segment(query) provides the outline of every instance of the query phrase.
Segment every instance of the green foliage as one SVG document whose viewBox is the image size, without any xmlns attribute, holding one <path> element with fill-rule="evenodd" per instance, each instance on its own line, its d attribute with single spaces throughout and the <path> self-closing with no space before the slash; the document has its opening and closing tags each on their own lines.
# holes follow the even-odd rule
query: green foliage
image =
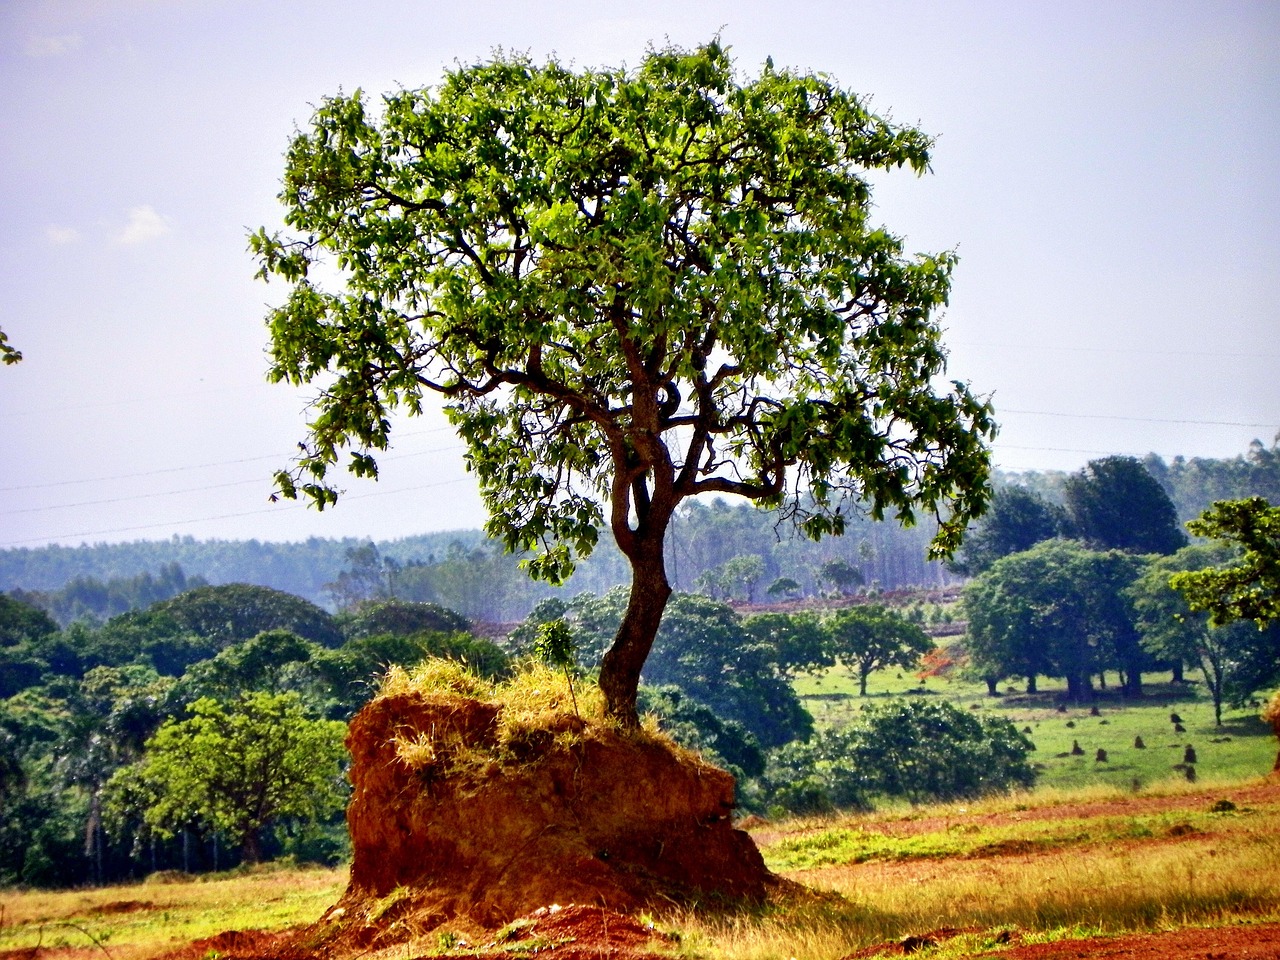
<svg viewBox="0 0 1280 960">
<path fill-rule="evenodd" d="M 697 594 L 675 594 L 667 607 L 652 651 L 645 665 L 644 682 L 649 685 L 678 687 L 686 697 L 714 710 L 721 719 L 738 722 L 767 748 L 810 735 L 812 721 L 785 678 L 778 650 L 769 639 L 755 638 L 730 606 Z M 626 590 L 618 588 L 602 597 L 580 596 L 568 605 L 566 616 L 571 623 L 584 661 L 591 666 L 603 653 L 617 631 L 627 602 Z"/>
<path fill-rule="evenodd" d="M 0 361 L 7 365 L 14 364 L 21 361 L 23 356 L 22 353 L 12 346 L 9 342 L 7 336 L 1 328 L 0 331 Z"/>
<path fill-rule="evenodd" d="M 713 710 L 689 698 L 677 687 L 668 685 L 660 687 L 641 687 L 639 704 L 642 712 L 658 716 L 660 729 L 683 747 L 699 752 L 706 760 L 730 771 L 738 779 L 740 788 L 746 779 L 760 776 L 765 771 L 766 755 L 757 738 L 739 722 L 722 718 Z"/>
<path fill-rule="evenodd" d="M 963 575 L 975 576 L 985 571 L 999 558 L 1026 550 L 1042 541 L 1065 535 L 1068 531 L 1069 522 L 1064 509 L 1045 500 L 1033 490 L 1017 485 L 1006 485 L 996 489 L 989 510 L 967 534 L 961 550 L 948 565 Z"/>
<path fill-rule="evenodd" d="M 0 647 L 9 647 L 44 637 L 57 631 L 59 626 L 39 607 L 0 592 Z"/>
<path fill-rule="evenodd" d="M 1165 491 L 1137 458 L 1112 456 L 1091 461 L 1078 473 L 1067 477 L 1064 486 L 1064 499 L 1075 535 L 1098 549 L 1117 549 L 1130 552 L 1170 554 L 1187 544 L 1187 539 L 1179 524 L 1175 507 Z"/>
<path fill-rule="evenodd" d="M 471 625 L 465 617 L 438 604 L 391 599 L 379 602 L 363 604 L 355 609 L 339 614 L 335 619 L 343 635 L 349 640 L 384 634 L 406 636 L 427 632 L 457 633 L 467 631 Z"/>
<path fill-rule="evenodd" d="M 1035 774 L 1026 756 L 1034 747 L 1008 720 L 984 716 L 978 717 L 949 703 L 912 698 L 868 705 L 848 728 L 820 732 L 809 744 L 791 743 L 772 755 L 766 776 L 768 801 L 793 812 L 806 813 L 841 808 L 865 808 L 876 798 L 904 798 L 914 802 L 970 798 L 1032 786 Z"/>
<path fill-rule="evenodd" d="M 566 680 L 576 716 L 578 712 L 576 696 L 573 684 L 573 675 L 576 670 L 576 644 L 570 627 L 564 619 L 560 618 L 538 625 L 532 648 L 534 655 L 545 664 L 562 670 Z"/>
<path fill-rule="evenodd" d="M 303 638 L 327 647 L 338 647 L 343 639 L 331 616 L 319 607 L 299 597 L 266 587 L 241 583 L 197 588 L 152 606 L 149 611 L 167 616 L 185 630 L 223 646 L 246 640 L 265 631 L 277 629 L 289 630 Z"/>
<path fill-rule="evenodd" d="M 1238 544 L 1242 553 L 1237 561 L 1225 566 L 1175 574 L 1170 583 L 1184 595 L 1191 609 L 1208 611 L 1213 623 L 1219 625 L 1236 620 L 1253 620 L 1260 627 L 1280 618 L 1280 506 L 1274 506 L 1259 496 L 1243 500 L 1219 501 L 1198 519 L 1188 523 L 1188 528 L 1196 535 Z"/>
<path fill-rule="evenodd" d="M 906 670 L 915 668 L 921 657 L 933 648 L 933 643 L 920 627 L 882 605 L 860 605 L 839 610 L 825 618 L 821 624 L 829 653 L 835 660 L 854 667 L 858 672 L 861 696 L 866 696 L 868 676 L 874 671 L 896 666 Z"/>
<path fill-rule="evenodd" d="M 861 572 L 844 559 L 837 558 L 824 562 L 818 570 L 818 579 L 833 586 L 837 593 L 844 595 L 852 592 L 853 588 L 860 586 L 864 583 L 864 578 Z"/>
<path fill-rule="evenodd" d="M 743 628 L 755 643 L 768 651 L 779 672 L 786 676 L 793 676 L 799 673 L 810 673 L 831 666 L 834 662 L 834 656 L 825 631 L 817 613 L 765 613 L 748 616 L 742 622 Z"/>
<path fill-rule="evenodd" d="M 149 797 L 145 821 L 163 837 L 191 825 L 227 833 L 243 846 L 245 858 L 251 862 L 260 859 L 263 829 L 279 820 L 315 821 L 340 810 L 343 802 L 342 774 L 344 723 L 309 719 L 296 695 L 254 692 L 225 704 L 205 697 L 190 706 L 190 719 L 167 721 L 148 742 L 140 766 L 127 768 L 113 779 L 109 805 L 126 810 L 140 796 Z"/>
<path fill-rule="evenodd" d="M 774 580 L 767 589 L 766 592 L 770 597 L 788 597 L 801 591 L 802 587 L 800 583 L 793 578 L 784 576 Z"/>
<path fill-rule="evenodd" d="M 1204 612 L 1193 612 L 1170 581 L 1185 571 L 1197 571 L 1230 561 L 1233 552 L 1223 545 L 1194 545 L 1153 561 L 1128 591 L 1134 602 L 1144 646 L 1154 655 L 1167 660 L 1185 662 L 1199 668 L 1214 705 L 1216 723 L 1222 724 L 1222 705 L 1228 697 L 1237 705 L 1259 690 L 1269 687 L 1280 673 L 1280 624 L 1259 631 L 1254 624 L 1239 620 L 1216 626 Z M 1260 671 L 1251 668 L 1263 662 L 1271 666 Z"/>
<path fill-rule="evenodd" d="M 968 618 L 967 643 L 974 671 L 987 678 L 1053 676 L 1066 678 L 1071 699 L 1082 699 L 1092 688 L 1091 677 L 1102 669 L 1123 669 L 1131 692 L 1138 693 L 1142 670 L 1151 667 L 1142 650 L 1127 589 L 1143 568 L 1141 559 L 1119 551 L 1092 551 L 1073 541 L 1047 540 L 1024 552 L 1001 558 L 965 588 L 964 603 Z"/>
</svg>

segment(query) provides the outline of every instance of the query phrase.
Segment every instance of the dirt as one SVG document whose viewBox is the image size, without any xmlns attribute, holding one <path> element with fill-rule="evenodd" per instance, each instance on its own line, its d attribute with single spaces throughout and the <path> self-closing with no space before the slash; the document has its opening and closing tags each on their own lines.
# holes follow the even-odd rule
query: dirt
<svg viewBox="0 0 1280 960">
<path fill-rule="evenodd" d="M 856 825 L 867 832 L 899 837 L 944 831 L 959 823 L 987 828 L 1022 822 L 1048 821 L 1064 819 L 1087 819 L 1111 816 L 1135 816 L 1183 810 L 1208 810 L 1212 804 L 1224 799 L 1239 808 L 1280 804 L 1280 777 L 1270 777 L 1265 781 L 1240 787 L 1212 788 L 1162 796 L 1141 796 L 1123 797 L 1086 803 L 1073 803 L 981 814 L 957 812 L 954 816 L 877 818 L 873 816 L 857 819 Z M 739 825 L 750 830 L 759 845 L 767 846 L 781 835 L 757 819 Z M 786 835 L 797 836 L 793 829 Z"/>
<path fill-rule="evenodd" d="M 1002 932 L 992 937 L 991 949 L 983 948 L 967 956 L 995 960 L 1076 960 L 1080 958 L 1107 958 L 1111 960 L 1275 960 L 1280 957 L 1280 923 L 1259 923 L 1210 928 L 1187 928 L 1167 932 L 1060 940 L 1050 943 L 1026 944 L 1016 932 Z M 954 937 L 975 931 L 944 929 L 862 949 L 849 955 L 842 960 L 870 960 L 874 958 L 902 956 L 941 946 Z"/>
</svg>

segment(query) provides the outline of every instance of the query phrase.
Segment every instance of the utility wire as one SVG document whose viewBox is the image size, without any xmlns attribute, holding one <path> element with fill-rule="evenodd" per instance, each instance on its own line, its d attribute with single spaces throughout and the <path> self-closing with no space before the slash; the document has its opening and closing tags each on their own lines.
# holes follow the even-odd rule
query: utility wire
<svg viewBox="0 0 1280 960">
<path fill-rule="evenodd" d="M 1150 423 L 1160 423 L 1201 426 L 1221 426 L 1259 428 L 1269 428 L 1276 427 L 1278 423 L 1257 423 L 1161 418 L 1135 417 L 1116 415 L 1090 414 L 1027 410 L 1011 408 L 997 408 L 997 415 L 1007 413 L 1065 418 L 1094 419 Z"/>
<path fill-rule="evenodd" d="M 264 484 L 264 478 L 256 477 L 251 479 L 166 491 L 150 492 L 96 500 L 23 508 L 11 510 L 0 510 L 0 516 L 42 512 L 81 507 L 102 505 L 180 495 L 254 484 Z M 393 455 L 382 458 L 384 460 L 396 460 L 464 449 L 464 445 L 459 445 Z"/>
<path fill-rule="evenodd" d="M 34 537 L 10 541 L 0 544 L 0 548 L 16 547 L 24 544 L 45 541 L 70 539 L 161 528 L 169 528 L 199 523 L 266 514 L 291 509 L 306 509 L 303 504 L 287 503 L 256 510 L 174 521 L 153 523 L 101 530 Z M 459 477 L 454 479 L 392 490 L 371 492 L 362 494 L 345 495 L 341 498 L 346 501 L 388 496 L 442 487 L 467 481 L 471 477 Z"/>
<path fill-rule="evenodd" d="M 193 470 L 235 465 L 273 460 L 277 462 L 285 458 L 285 454 L 271 454 L 258 457 L 196 464 L 102 477 L 78 479 L 16 486 L 0 487 L 0 492 L 6 492 L 105 482 L 117 480 L 162 475 Z M 451 425 L 397 434 L 398 439 L 452 430 Z M 386 457 L 392 459 L 411 454 L 402 454 Z"/>
</svg>

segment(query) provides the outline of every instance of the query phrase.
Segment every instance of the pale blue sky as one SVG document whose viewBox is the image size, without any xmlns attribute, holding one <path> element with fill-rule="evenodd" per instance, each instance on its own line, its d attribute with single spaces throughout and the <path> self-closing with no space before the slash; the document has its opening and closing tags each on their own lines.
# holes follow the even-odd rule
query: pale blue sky
<svg viewBox="0 0 1280 960">
<path fill-rule="evenodd" d="M 431 84 L 453 60 L 474 61 L 500 45 L 590 66 L 637 62 L 649 41 L 694 45 L 719 31 L 745 73 L 764 61 L 825 71 L 893 116 L 938 136 L 932 177 L 887 177 L 875 196 L 882 220 L 917 250 L 958 249 L 961 257 L 947 320 L 952 374 L 993 395 L 1002 427 L 995 458 L 1005 469 L 1073 469 L 1103 453 L 1231 457 L 1280 429 L 1280 4 L 1257 2 L 957 3 L 897 2 L 677 3 L 183 2 L 155 0 L 9 1 L 0 12 L 0 171 L 0 324 L 27 360 L 0 373 L 0 547 L 170 537 L 296 539 L 312 535 L 385 537 L 479 525 L 484 517 L 454 438 L 435 416 L 405 425 L 378 484 L 351 480 L 349 497 L 328 513 L 267 504 L 271 476 L 302 436 L 304 397 L 264 383 L 264 310 L 281 289 L 256 283 L 244 239 L 249 228 L 280 223 L 276 196 L 288 134 L 327 93 Z"/>
</svg>

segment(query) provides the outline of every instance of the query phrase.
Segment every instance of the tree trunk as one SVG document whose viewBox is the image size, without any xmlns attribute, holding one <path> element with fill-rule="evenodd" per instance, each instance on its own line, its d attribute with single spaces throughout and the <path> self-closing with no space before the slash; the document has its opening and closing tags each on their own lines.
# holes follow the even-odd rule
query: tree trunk
<svg viewBox="0 0 1280 960">
<path fill-rule="evenodd" d="M 615 639 L 602 660 L 598 684 L 605 696 L 607 713 L 625 727 L 636 728 L 639 724 L 636 702 L 641 672 L 655 639 L 666 604 L 672 592 L 666 573 L 663 549 L 663 529 L 651 534 L 638 542 L 631 558 L 632 582 L 627 608 Z"/>
<path fill-rule="evenodd" d="M 1030 674 L 1027 676 L 1026 691 L 1029 694 L 1034 694 L 1038 692 L 1037 681 L 1037 674 Z"/>
<path fill-rule="evenodd" d="M 993 697 L 998 696 L 998 678 L 989 676 L 984 678 L 987 688 L 988 695 Z"/>
<path fill-rule="evenodd" d="M 260 829 L 251 829 L 244 836 L 242 847 L 242 860 L 248 864 L 256 864 L 261 862 L 262 856 Z"/>
<path fill-rule="evenodd" d="M 870 671 L 869 668 L 861 667 L 859 673 L 859 684 L 860 696 L 864 697 L 867 696 L 867 684 L 868 676 Z"/>
<path fill-rule="evenodd" d="M 1172 682 L 1179 683 L 1184 682 L 1184 666 L 1182 660 L 1178 659 L 1172 662 Z"/>
</svg>

